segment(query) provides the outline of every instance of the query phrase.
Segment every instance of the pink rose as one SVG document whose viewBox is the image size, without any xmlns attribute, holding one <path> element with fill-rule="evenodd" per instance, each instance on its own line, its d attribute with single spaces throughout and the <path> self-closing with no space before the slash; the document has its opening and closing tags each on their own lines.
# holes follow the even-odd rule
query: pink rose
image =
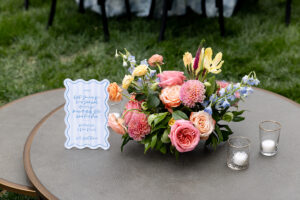
<svg viewBox="0 0 300 200">
<path fill-rule="evenodd" d="M 148 61 L 149 65 L 153 67 L 157 65 L 155 64 L 162 65 L 163 63 L 163 58 L 162 56 L 158 54 L 154 54 L 154 55 L 150 57 Z"/>
<path fill-rule="evenodd" d="M 131 100 L 126 104 L 125 109 L 123 113 L 125 121 L 125 124 L 128 125 L 132 118 L 135 114 L 139 113 L 139 111 L 137 110 L 133 110 L 130 109 L 141 109 L 141 102 L 135 100 L 134 101 L 134 97 L 130 97 L 133 98 L 133 100 Z M 132 110 L 130 111 L 129 111 L 127 110 Z"/>
<path fill-rule="evenodd" d="M 192 122 L 185 120 L 179 120 L 175 121 L 174 125 L 172 125 L 169 137 L 173 146 L 180 152 L 185 152 L 192 151 L 198 144 L 200 140 L 200 134 L 198 129 L 193 126 Z"/>
<path fill-rule="evenodd" d="M 136 141 L 141 141 L 146 135 L 150 133 L 151 129 L 150 125 L 148 124 L 148 120 L 146 115 L 143 113 L 135 113 L 130 121 L 128 125 L 128 135 Z"/>
<path fill-rule="evenodd" d="M 201 140 L 207 140 L 213 131 L 215 127 L 215 121 L 211 116 L 211 115 L 206 112 L 202 111 L 198 111 L 200 112 L 192 112 L 190 116 L 190 120 L 200 132 L 200 136 Z"/>
<path fill-rule="evenodd" d="M 162 89 L 161 93 L 159 97 L 163 104 L 165 105 L 166 109 L 170 110 L 170 109 L 174 107 L 178 107 L 181 103 L 181 101 L 179 97 L 179 93 L 181 86 L 177 85 L 176 86 L 172 86 Z"/>
<path fill-rule="evenodd" d="M 116 114 L 110 113 L 112 114 L 109 114 L 108 122 L 108 126 L 112 128 L 113 131 L 122 135 L 125 134 L 126 130 L 126 127 L 124 125 L 124 120 L 122 118 L 118 118 L 114 115 Z"/>
<path fill-rule="evenodd" d="M 166 86 L 182 85 L 184 81 L 187 78 L 184 75 L 184 73 L 179 71 L 165 71 L 157 75 L 157 76 L 160 80 L 159 86 L 163 88 L 168 87 Z"/>
</svg>

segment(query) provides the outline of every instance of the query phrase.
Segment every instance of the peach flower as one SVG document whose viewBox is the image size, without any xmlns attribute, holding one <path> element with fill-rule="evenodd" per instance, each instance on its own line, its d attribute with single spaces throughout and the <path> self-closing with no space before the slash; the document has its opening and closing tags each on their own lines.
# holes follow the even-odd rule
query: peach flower
<svg viewBox="0 0 300 200">
<path fill-rule="evenodd" d="M 122 135 L 125 134 L 126 130 L 126 127 L 124 125 L 124 120 L 122 118 L 118 118 L 114 115 L 116 114 L 110 113 L 112 114 L 109 114 L 108 122 L 108 126 L 112 128 L 113 131 Z"/>
<path fill-rule="evenodd" d="M 193 126 L 192 122 L 185 120 L 176 120 L 174 124 L 175 125 L 172 125 L 169 137 L 173 146 L 180 152 L 185 152 L 192 151 L 198 144 L 200 140 L 200 134 L 198 129 Z"/>
<path fill-rule="evenodd" d="M 158 63 L 158 65 L 162 65 L 163 63 L 163 56 L 162 56 L 158 54 L 155 54 L 151 56 L 148 61 L 149 65 L 153 67 L 157 65 Z"/>
<path fill-rule="evenodd" d="M 157 75 L 157 76 L 160 80 L 159 86 L 163 88 L 167 87 L 168 86 L 181 85 L 185 82 L 183 81 L 187 78 L 184 75 L 184 73 L 179 71 L 165 71 Z"/>
<path fill-rule="evenodd" d="M 107 90 L 109 94 L 109 99 L 112 101 L 118 102 L 122 100 L 122 89 L 118 86 L 116 82 L 111 83 L 108 87 Z"/>
<path fill-rule="evenodd" d="M 207 140 L 213 131 L 215 127 L 215 121 L 211 116 L 211 115 L 206 112 L 202 111 L 198 111 L 200 112 L 192 112 L 190 116 L 190 120 L 200 132 L 200 136 L 201 140 Z"/>
<path fill-rule="evenodd" d="M 181 101 L 179 97 L 179 93 L 181 86 L 177 85 L 173 86 L 167 87 L 163 89 L 162 89 L 161 93 L 159 97 L 160 99 L 167 109 L 170 108 L 178 107 L 181 103 Z"/>
</svg>

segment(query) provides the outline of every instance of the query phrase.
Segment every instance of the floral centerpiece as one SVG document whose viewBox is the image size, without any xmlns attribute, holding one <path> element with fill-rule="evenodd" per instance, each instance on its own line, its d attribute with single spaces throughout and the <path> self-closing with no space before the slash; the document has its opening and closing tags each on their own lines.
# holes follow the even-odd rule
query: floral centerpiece
<svg viewBox="0 0 300 200">
<path fill-rule="evenodd" d="M 223 63 L 221 51 L 213 59 L 213 53 L 211 48 L 205 48 L 199 47 L 194 58 L 191 53 L 186 52 L 183 56 L 184 71 L 163 71 L 164 61 L 161 55 L 156 54 L 147 60 L 146 59 L 137 64 L 134 56 L 129 53 L 126 48 L 124 53 L 116 51 L 116 57 L 121 57 L 123 61 L 123 66 L 127 68 L 130 73 L 124 77 L 121 88 L 115 82 L 110 84 L 108 88 L 110 101 L 119 101 L 124 97 L 129 99 L 120 118 L 114 114 L 110 114 L 108 124 L 114 131 L 122 135 L 123 142 L 121 148 L 122 152 L 125 144 L 132 140 L 144 145 L 145 149 L 145 153 L 150 149 L 159 151 L 164 154 L 168 152 L 177 156 L 182 153 L 194 150 L 201 140 L 205 141 L 205 145 L 210 145 L 215 148 L 222 142 L 227 141 L 229 136 L 233 133 L 228 124 L 230 122 L 238 122 L 244 120 L 243 114 L 245 110 L 238 110 L 238 102 L 246 97 L 253 92 L 251 86 L 260 84 L 255 72 L 245 75 L 239 83 L 234 83 L 217 80 L 216 75 L 220 73 Z M 130 96 L 124 95 L 123 90 L 127 90 Z"/>
</svg>

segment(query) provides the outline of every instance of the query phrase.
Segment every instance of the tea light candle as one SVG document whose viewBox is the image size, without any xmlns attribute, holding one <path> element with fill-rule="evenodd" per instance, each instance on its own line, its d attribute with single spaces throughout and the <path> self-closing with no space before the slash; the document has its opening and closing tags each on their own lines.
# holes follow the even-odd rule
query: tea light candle
<svg viewBox="0 0 300 200">
<path fill-rule="evenodd" d="M 240 166 L 243 166 L 247 164 L 248 154 L 246 152 L 242 152 L 241 151 L 234 153 L 233 158 L 233 163 Z"/>
<path fill-rule="evenodd" d="M 262 141 L 262 148 L 263 152 L 267 153 L 271 153 L 276 151 L 275 150 L 276 145 L 274 141 L 272 140 L 268 140 L 270 139 Z"/>
</svg>

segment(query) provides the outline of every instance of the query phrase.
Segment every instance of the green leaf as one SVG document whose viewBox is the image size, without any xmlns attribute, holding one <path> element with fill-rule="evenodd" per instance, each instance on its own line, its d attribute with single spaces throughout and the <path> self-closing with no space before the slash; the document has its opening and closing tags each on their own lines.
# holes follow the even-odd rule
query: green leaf
<svg viewBox="0 0 300 200">
<path fill-rule="evenodd" d="M 223 141 L 227 141 L 229 139 L 229 135 L 233 134 L 232 133 L 232 132 L 224 130 L 221 130 L 223 137 Z"/>
<path fill-rule="evenodd" d="M 146 99 L 146 95 L 144 94 L 137 94 L 135 98 L 136 100 L 141 101 Z"/>
<path fill-rule="evenodd" d="M 148 116 L 148 124 L 151 126 L 152 123 L 156 117 L 156 114 L 152 114 Z"/>
<path fill-rule="evenodd" d="M 223 125 L 219 124 L 220 129 L 221 128 L 225 128 L 227 131 L 231 132 L 232 135 L 233 132 L 229 126 L 227 125 Z"/>
<path fill-rule="evenodd" d="M 183 119 L 188 120 L 188 116 L 183 112 L 179 110 L 177 110 L 173 112 L 172 115 L 172 116 L 174 119 L 175 120 Z"/>
<path fill-rule="evenodd" d="M 157 135 L 153 135 L 152 137 L 151 144 L 151 148 L 152 150 L 155 146 L 157 141 Z"/>
<path fill-rule="evenodd" d="M 131 140 L 133 139 L 129 137 L 128 133 L 127 133 L 122 136 L 123 140 L 121 147 L 121 152 L 123 152 L 123 149 L 126 144 Z"/>
<path fill-rule="evenodd" d="M 160 122 L 165 119 L 165 118 L 168 114 L 168 112 L 163 112 L 165 113 L 158 113 L 155 118 L 154 121 L 154 126 L 155 126 Z"/>
<path fill-rule="evenodd" d="M 206 90 L 206 95 L 209 97 L 213 94 L 216 88 L 216 85 L 215 76 L 213 76 L 209 78 L 208 81 L 211 85 L 212 86 L 207 87 Z"/>
<path fill-rule="evenodd" d="M 161 138 L 161 141 L 164 143 L 170 143 L 170 138 L 168 137 L 170 130 L 168 129 L 166 129 L 163 134 Z"/>
<path fill-rule="evenodd" d="M 170 149 L 169 147 L 170 151 L 170 153 L 172 154 L 176 153 L 174 151 L 176 150 L 174 146 L 170 145 Z"/>
<path fill-rule="evenodd" d="M 161 140 L 159 140 L 157 141 L 156 150 L 160 150 L 160 149 L 163 144 Z"/>
<path fill-rule="evenodd" d="M 214 135 L 213 134 L 212 141 L 212 145 L 215 150 L 216 150 L 218 144 L 218 140 L 216 136 Z"/>
<path fill-rule="evenodd" d="M 166 145 L 164 145 L 160 148 L 160 152 L 164 154 L 166 154 L 167 150 Z"/>
<path fill-rule="evenodd" d="M 223 136 L 221 131 L 218 125 L 216 123 L 215 128 L 215 130 L 218 136 L 219 142 L 218 140 L 218 144 L 223 141 Z"/>
<path fill-rule="evenodd" d="M 165 129 L 169 127 L 168 123 L 170 119 L 170 117 L 167 117 L 157 125 L 153 127 L 154 128 L 150 131 L 153 132 L 154 132 L 160 129 Z"/>
<path fill-rule="evenodd" d="M 232 121 L 237 122 L 243 121 L 245 118 L 246 117 L 237 116 L 235 117 L 234 117 Z"/>
<path fill-rule="evenodd" d="M 145 153 L 146 155 L 146 153 L 149 149 L 151 147 L 150 142 L 146 142 L 145 145 L 144 155 Z"/>
<path fill-rule="evenodd" d="M 147 101 L 147 104 L 149 109 L 156 108 L 158 105 L 159 107 L 160 102 L 159 97 L 158 99 L 157 95 L 153 94 L 149 94 Z"/>
<path fill-rule="evenodd" d="M 175 155 L 177 161 L 178 159 L 180 154 L 179 153 L 175 148 Z"/>
<path fill-rule="evenodd" d="M 234 116 L 238 116 L 244 113 L 246 110 L 242 110 L 240 111 L 232 111 L 232 112 Z"/>
</svg>

